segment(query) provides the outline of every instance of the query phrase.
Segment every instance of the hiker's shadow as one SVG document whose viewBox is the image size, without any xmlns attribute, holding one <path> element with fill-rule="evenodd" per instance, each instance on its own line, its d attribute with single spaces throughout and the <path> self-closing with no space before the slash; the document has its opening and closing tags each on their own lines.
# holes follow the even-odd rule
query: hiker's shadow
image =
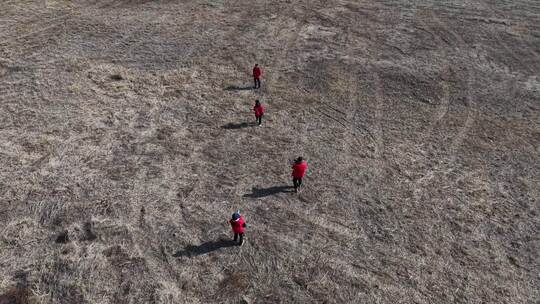
<svg viewBox="0 0 540 304">
<path fill-rule="evenodd" d="M 224 125 L 220 128 L 226 129 L 230 129 L 228 130 L 235 129 L 239 129 L 246 128 L 252 126 L 256 125 L 255 124 L 251 124 L 247 122 L 244 122 L 240 123 L 229 123 L 225 125 Z"/>
<path fill-rule="evenodd" d="M 224 248 L 235 246 L 235 242 L 231 240 L 225 239 L 221 239 L 216 241 L 211 241 L 198 245 L 189 245 L 182 250 L 180 250 L 173 254 L 173 257 L 190 256 L 196 256 L 205 254 Z"/>
<path fill-rule="evenodd" d="M 252 187 L 252 193 L 250 193 L 243 195 L 243 197 L 254 198 L 259 198 L 274 195 L 280 193 L 290 193 L 294 187 L 286 185 L 282 185 L 284 186 L 275 186 L 267 188 L 264 188 Z"/>
<path fill-rule="evenodd" d="M 252 86 L 244 86 L 230 85 L 224 88 L 225 91 L 237 91 L 250 90 L 254 90 L 254 87 Z"/>
</svg>

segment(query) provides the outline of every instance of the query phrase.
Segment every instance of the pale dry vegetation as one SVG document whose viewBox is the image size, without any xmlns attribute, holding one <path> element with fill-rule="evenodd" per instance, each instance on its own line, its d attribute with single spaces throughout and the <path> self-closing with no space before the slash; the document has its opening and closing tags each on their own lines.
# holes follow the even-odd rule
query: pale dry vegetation
<svg viewBox="0 0 540 304">
<path fill-rule="evenodd" d="M 534 0 L 365 1 L 141 0 L 40 1 L 6 0 L 0 9 L 0 303 L 538 303 L 540 297 L 539 182 L 540 168 L 540 4 Z M 289 160 L 299 155 L 308 158 L 312 171 L 300 195 L 289 194 Z M 247 242 L 241 249 L 227 242 L 231 235 L 225 220 L 239 207 L 248 221 Z M 249 108 L 258 97 L 269 109 L 263 128 L 256 128 Z M 250 69 L 256 61 L 266 70 L 261 91 L 242 89 L 251 84 Z"/>
</svg>

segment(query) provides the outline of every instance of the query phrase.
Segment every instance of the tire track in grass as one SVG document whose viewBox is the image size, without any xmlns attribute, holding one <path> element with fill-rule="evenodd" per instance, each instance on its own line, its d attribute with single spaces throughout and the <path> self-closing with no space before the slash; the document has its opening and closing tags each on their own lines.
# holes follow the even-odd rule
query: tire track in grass
<svg viewBox="0 0 540 304">
<path fill-rule="evenodd" d="M 341 227 L 341 223 L 329 223 L 327 219 L 313 213 L 318 204 L 311 198 L 308 200 L 303 199 L 303 197 L 299 197 L 300 200 L 310 204 L 309 206 L 300 210 L 295 209 L 292 211 L 297 217 L 305 219 L 314 225 L 330 231 L 334 234 L 340 235 L 348 239 L 354 239 L 358 232 L 346 226 Z M 327 101 L 323 94 L 319 99 L 321 105 L 312 107 L 313 110 L 307 112 L 312 115 L 323 116 L 339 124 L 346 129 L 352 129 L 351 120 L 355 113 L 347 113 L 333 106 Z M 285 46 L 280 53 L 277 61 L 273 64 L 277 67 L 282 67 L 289 54 L 298 42 L 303 25 L 307 23 L 309 15 L 306 13 L 290 36 Z M 298 89 L 299 96 L 306 97 L 315 93 L 305 89 Z M 295 151 L 303 151 L 302 143 L 295 142 L 292 148 Z M 285 198 L 286 205 L 293 205 L 290 198 Z M 282 98 L 285 100 L 289 97 L 283 96 Z M 318 91 L 321 91 L 319 84 Z M 349 104 L 352 102 L 349 99 Z M 339 228 L 335 225 L 340 225 Z"/>
<path fill-rule="evenodd" d="M 346 106 L 349 110 L 345 112 L 335 107 L 323 97 L 320 101 L 322 105 L 314 108 L 321 115 L 339 124 L 344 128 L 345 138 L 341 143 L 349 154 L 354 150 L 360 151 L 364 149 L 365 143 L 360 138 L 358 133 L 363 134 L 375 145 L 375 160 L 379 163 L 381 159 L 384 144 L 382 134 L 382 121 L 383 115 L 382 110 L 382 90 L 378 74 L 375 71 L 375 99 L 376 103 L 374 116 L 375 126 L 374 131 L 369 128 L 358 119 L 360 111 L 359 108 L 359 95 L 361 92 L 358 82 L 351 78 L 346 80 L 347 90 Z M 350 46 L 346 50 L 348 58 L 353 58 L 354 47 Z M 349 45 L 351 40 L 351 30 L 346 33 L 346 41 Z M 376 170 L 377 174 L 380 178 L 379 164 Z M 371 70 L 376 70 L 372 66 Z M 376 60 L 374 57 L 370 60 Z"/>
<path fill-rule="evenodd" d="M 321 82 L 317 82 L 317 90 L 319 94 L 318 102 L 321 105 L 313 106 L 309 112 L 313 115 L 316 115 L 326 120 L 328 119 L 338 124 L 346 130 L 346 140 L 341 141 L 344 146 L 351 146 L 349 143 L 358 142 L 358 138 L 351 136 L 352 130 L 355 129 L 361 132 L 366 133 L 371 137 L 373 137 L 371 133 L 366 129 L 354 122 L 353 121 L 355 114 L 353 111 L 349 111 L 345 112 L 335 107 L 328 101 L 326 101 L 327 97 L 322 92 L 322 87 Z M 327 18 L 331 18 L 326 14 L 320 12 L 321 7 L 314 8 L 311 6 L 307 9 L 311 14 L 322 15 Z M 299 91 L 301 95 L 310 94 L 314 94 L 305 88 Z M 319 75 L 323 75 L 323 74 L 319 67 L 314 74 Z M 353 101 L 349 98 L 347 102 L 350 108 Z M 307 24 L 308 13 L 306 14 L 303 23 Z M 296 31 L 296 37 L 298 37 L 300 31 Z M 350 36 L 350 31 L 346 34 Z"/>
<path fill-rule="evenodd" d="M 384 155 L 384 150 L 385 146 L 383 135 L 384 137 L 384 127 L 382 126 L 383 114 L 383 101 L 382 88 L 379 74 L 376 70 L 374 73 L 375 97 L 375 108 L 374 119 L 375 123 L 374 127 L 375 149 L 374 153 L 375 155 L 375 163 L 374 170 L 376 174 L 375 179 L 375 184 L 376 196 L 380 201 L 381 197 L 381 192 L 380 185 L 383 184 L 384 173 L 386 168 L 388 165 Z"/>
<path fill-rule="evenodd" d="M 302 14 L 295 19 L 297 20 L 296 25 L 290 32 L 288 39 L 278 55 L 276 60 L 273 65 L 280 70 L 287 66 L 286 60 L 291 56 L 291 52 L 296 48 L 300 39 L 300 35 L 304 25 L 308 24 L 308 20 L 310 16 L 308 12 L 310 10 L 302 10 Z M 291 146 L 290 153 L 298 154 L 305 150 L 302 142 L 293 140 Z M 301 77 L 298 85 L 297 86 L 297 91 L 301 98 L 306 98 L 309 91 L 298 89 L 302 87 L 303 77 Z M 288 88 L 277 94 L 282 101 L 287 101 L 290 97 L 289 95 L 285 95 Z M 305 68 L 306 63 L 297 62 L 296 69 L 301 71 L 306 69 Z M 271 99 L 274 92 L 268 92 L 268 95 Z M 297 126 L 305 129 L 306 125 L 304 124 Z M 293 10 L 293 14 L 298 11 Z M 310 132 L 305 130 L 304 130 L 304 132 Z M 303 113 L 309 113 L 308 111 Z"/>
<path fill-rule="evenodd" d="M 369 69 L 373 75 L 371 82 L 373 86 L 374 101 L 375 101 L 373 117 L 373 124 L 371 128 L 363 127 L 363 128 L 369 135 L 374 145 L 374 159 L 375 163 L 374 170 L 376 174 L 374 184 L 375 182 L 376 197 L 379 198 L 381 194 L 379 185 L 384 173 L 385 168 L 387 165 L 384 159 L 384 129 L 382 122 L 384 115 L 383 110 L 384 106 L 383 101 L 383 91 L 380 76 L 377 68 L 377 64 L 380 59 L 379 52 L 374 55 L 368 55 L 368 59 L 372 62 L 368 64 Z M 371 33 L 377 33 L 377 29 L 375 27 L 381 20 L 383 12 L 381 7 L 376 5 L 372 7 L 375 11 L 373 18 L 373 22 L 368 25 L 368 31 Z M 355 112 L 359 112 L 358 107 L 356 107 Z M 359 89 L 357 86 L 356 93 L 358 93 Z M 358 125 L 358 121 L 354 122 Z"/>
<path fill-rule="evenodd" d="M 379 75 L 376 69 L 377 56 L 368 55 L 369 59 L 375 63 L 370 64 L 370 69 L 374 76 L 372 80 L 374 87 L 374 95 L 375 104 L 373 116 L 373 125 L 369 127 L 362 123 L 359 118 L 361 112 L 359 108 L 360 104 L 359 96 L 362 92 L 357 79 L 349 78 L 345 81 L 348 89 L 345 103 L 348 111 L 342 111 L 336 108 L 321 98 L 322 105 L 316 108 L 320 113 L 341 125 L 344 128 L 345 138 L 342 143 L 350 155 L 353 150 L 358 151 L 365 150 L 366 142 L 360 138 L 361 134 L 367 137 L 369 142 L 374 145 L 374 157 L 376 165 L 374 166 L 375 178 L 374 182 L 375 184 L 376 196 L 380 198 L 380 192 L 379 185 L 385 170 L 386 163 L 384 159 L 384 132 L 382 124 L 384 113 L 383 96 L 381 83 Z M 350 37 L 352 32 L 349 30 L 346 34 L 347 48 L 346 53 L 349 58 L 354 58 L 354 48 L 349 42 L 354 40 Z M 369 32 L 374 32 L 376 29 L 368 29 Z"/>
<path fill-rule="evenodd" d="M 472 86 L 472 79 L 471 70 L 468 70 L 467 83 L 467 91 L 465 101 L 466 108 L 468 109 L 467 113 L 467 117 L 463 125 L 458 132 L 452 141 L 450 148 L 450 156 L 453 162 L 454 160 L 455 162 L 459 147 L 463 144 L 464 140 L 467 136 L 467 134 L 472 128 L 475 122 L 476 112 L 473 99 L 471 94 Z"/>
<path fill-rule="evenodd" d="M 458 130 L 457 134 L 453 138 L 449 148 L 450 157 L 453 163 L 454 161 L 455 163 L 458 149 L 462 144 L 468 133 L 473 127 L 475 120 L 476 113 L 476 109 L 474 101 L 471 93 L 472 89 L 471 83 L 472 73 L 470 65 L 467 69 L 467 86 L 466 91 L 465 106 L 467 113 L 467 117 L 464 122 L 462 127 Z M 432 10 L 430 14 L 433 20 L 439 24 L 443 29 L 454 36 L 459 45 L 459 49 L 465 50 L 468 46 L 465 40 L 457 33 L 449 28 L 449 26 L 442 21 Z"/>
<path fill-rule="evenodd" d="M 445 117 L 448 112 L 449 108 L 449 103 L 450 92 L 448 82 L 443 80 L 442 82 L 443 90 L 443 95 L 439 103 L 436 108 L 435 115 L 435 119 L 431 121 L 428 130 L 431 133 L 436 124 Z M 425 19 L 421 16 L 420 16 L 414 20 L 418 20 L 421 26 L 427 29 L 420 28 L 430 34 L 438 42 L 437 45 L 440 46 L 444 45 L 449 42 L 439 34 L 435 32 L 429 30 L 431 27 L 423 21 Z M 438 47 L 437 50 L 442 53 L 443 58 L 444 62 L 442 65 L 444 68 L 446 78 L 450 80 L 450 64 L 448 60 L 449 55 L 446 50 L 446 49 L 442 47 Z M 415 18 L 418 15 L 419 14 L 415 14 Z"/>
<path fill-rule="evenodd" d="M 290 55 L 293 49 L 295 49 L 298 44 L 301 32 L 304 26 L 304 25 L 308 24 L 309 14 L 305 13 L 298 18 L 297 17 L 298 22 L 296 27 L 292 30 L 289 38 L 277 59 L 274 65 L 275 66 L 281 69 L 287 65 L 286 60 Z M 297 62 L 296 66 L 297 70 L 304 70 L 306 63 L 298 64 Z M 304 80 L 304 78 L 300 78 L 300 82 L 297 87 L 302 87 L 302 83 Z M 299 92 L 301 94 L 303 93 L 300 89 Z M 309 91 L 304 90 L 305 93 Z M 287 100 L 287 97 L 283 98 Z"/>
<path fill-rule="evenodd" d="M 430 121 L 422 135 L 422 139 L 423 143 L 428 143 L 433 135 L 437 127 L 447 114 L 450 108 L 450 86 L 449 81 L 451 77 L 451 68 L 449 54 L 445 47 L 438 47 L 437 50 L 442 53 L 443 60 L 442 67 L 445 69 L 443 73 L 444 77 L 441 81 L 442 89 L 442 95 Z M 462 52 L 467 50 L 468 45 L 462 37 L 457 33 L 449 28 L 435 13 L 435 7 L 433 6 L 425 10 L 419 12 L 420 17 L 414 19 L 419 22 L 421 29 L 430 34 L 435 40 L 438 46 L 443 46 L 445 45 L 452 46 L 452 39 L 447 39 L 441 34 L 441 30 L 449 34 L 458 45 L 458 47 Z M 459 146 L 463 143 L 467 133 L 473 125 L 474 121 L 474 107 L 472 101 L 470 84 L 467 85 L 467 95 L 466 105 L 467 117 L 461 128 L 459 128 L 449 144 L 449 156 L 454 163 L 455 161 Z M 423 184 L 434 178 L 434 174 L 436 168 L 432 168 L 421 177 L 417 179 L 413 180 L 413 196 L 416 201 L 421 201 L 423 190 Z M 469 67 L 467 76 L 470 80 L 471 73 Z M 432 21 L 433 25 L 427 23 L 423 20 Z M 440 26 L 440 31 L 436 28 Z"/>
<path fill-rule="evenodd" d="M 450 101 L 449 102 L 450 96 L 449 85 L 445 80 L 442 84 L 443 88 L 443 95 L 436 109 L 436 118 L 432 123 L 432 125 L 434 125 L 441 121 L 447 114 L 448 113 Z M 447 71 L 449 71 L 450 66 L 447 66 Z M 449 77 L 449 72 L 447 72 L 447 77 Z"/>
<path fill-rule="evenodd" d="M 423 141 L 421 144 L 428 143 L 433 134 L 437 128 L 437 126 L 441 121 L 448 113 L 450 101 L 449 96 L 449 87 L 447 82 L 443 80 L 442 84 L 443 88 L 443 95 L 440 100 L 440 101 L 435 110 L 434 117 L 430 122 L 422 137 Z M 434 175 L 435 168 L 430 170 L 423 176 L 419 178 L 414 180 L 413 195 L 416 201 L 420 201 L 423 187 L 422 183 L 423 181 L 432 179 Z"/>
<path fill-rule="evenodd" d="M 347 86 L 349 88 L 348 93 L 347 109 L 351 109 L 347 113 L 339 111 L 344 116 L 348 124 L 346 128 L 346 133 L 347 139 L 345 144 L 349 155 L 350 155 L 354 152 L 358 152 L 365 149 L 366 143 L 361 140 L 359 133 L 367 135 L 368 141 L 375 142 L 375 139 L 373 135 L 358 119 L 360 111 L 359 110 L 359 105 L 360 101 L 359 99 L 360 89 L 357 81 L 353 81 L 353 79 L 349 79 Z M 329 105 L 330 108 L 333 108 Z"/>
<path fill-rule="evenodd" d="M 353 79 L 352 77 L 347 80 L 348 96 L 347 109 L 351 109 L 346 112 L 340 111 L 331 106 L 329 103 L 325 103 L 327 107 L 339 113 L 344 117 L 343 119 L 348 125 L 348 134 L 347 132 L 348 137 L 349 147 L 352 149 L 357 149 L 360 151 L 364 149 L 365 145 L 360 138 L 359 133 L 364 134 L 371 142 L 376 143 L 377 141 L 376 137 L 370 129 L 360 121 L 359 117 L 361 112 L 359 108 L 361 89 L 359 83 L 360 79 Z M 346 42 L 348 46 L 346 53 L 349 58 L 354 58 L 354 47 L 350 43 L 354 40 L 352 37 L 351 30 L 348 28 L 346 35 Z M 356 73 L 352 73 L 350 74 L 356 75 Z M 355 141 L 355 145 L 351 144 Z"/>
<path fill-rule="evenodd" d="M 384 129 L 382 125 L 383 115 L 383 108 L 384 106 L 382 89 L 380 77 L 378 72 L 374 72 L 375 98 L 375 111 L 374 115 L 375 121 L 375 125 L 374 136 L 376 145 L 375 150 L 376 159 L 380 162 L 384 159 L 384 139 L 383 137 Z"/>
<path fill-rule="evenodd" d="M 353 88 L 348 90 L 348 94 L 346 102 L 346 108 L 350 110 L 345 112 L 337 108 L 327 101 L 325 96 L 321 95 L 319 101 L 321 105 L 312 108 L 318 112 L 320 117 L 325 117 L 340 125 L 345 129 L 346 139 L 342 141 L 343 147 L 348 149 L 352 148 L 361 150 L 364 145 L 361 142 L 357 133 L 362 133 L 368 137 L 372 142 L 376 142 L 376 139 L 373 133 L 363 124 L 357 119 L 358 115 L 360 112 L 358 107 L 359 103 L 358 97 L 360 93 L 360 89 L 358 84 L 349 78 L 346 82 L 348 88 Z"/>
</svg>

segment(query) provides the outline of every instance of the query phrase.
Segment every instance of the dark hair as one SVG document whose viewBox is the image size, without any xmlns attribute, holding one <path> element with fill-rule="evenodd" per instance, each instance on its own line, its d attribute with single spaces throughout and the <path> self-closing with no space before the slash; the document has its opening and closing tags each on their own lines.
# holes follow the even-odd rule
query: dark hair
<svg viewBox="0 0 540 304">
<path fill-rule="evenodd" d="M 256 104 L 260 103 L 260 101 L 258 99 L 254 102 L 256 102 Z"/>
<path fill-rule="evenodd" d="M 297 162 L 302 162 L 303 160 L 303 159 L 301 156 L 297 158 L 296 161 Z"/>
<path fill-rule="evenodd" d="M 258 66 L 258 64 L 255 64 L 255 66 Z"/>
</svg>

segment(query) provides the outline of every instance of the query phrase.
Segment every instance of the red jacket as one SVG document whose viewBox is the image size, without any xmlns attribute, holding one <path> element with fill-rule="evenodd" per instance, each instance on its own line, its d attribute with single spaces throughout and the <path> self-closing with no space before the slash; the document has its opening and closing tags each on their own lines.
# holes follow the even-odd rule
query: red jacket
<svg viewBox="0 0 540 304">
<path fill-rule="evenodd" d="M 254 78 L 259 78 L 262 74 L 262 70 L 258 67 L 254 67 L 253 70 L 253 74 Z"/>
<path fill-rule="evenodd" d="M 306 161 L 303 161 L 299 163 L 295 162 L 292 166 L 292 176 L 296 178 L 300 178 L 304 177 L 305 173 L 306 169 L 307 171 L 308 166 Z"/>
<path fill-rule="evenodd" d="M 263 104 L 260 103 L 259 105 L 255 105 L 253 109 L 255 113 L 256 116 L 259 117 L 257 116 L 262 116 L 264 113 L 265 108 L 264 108 Z"/>
<path fill-rule="evenodd" d="M 231 225 L 232 229 L 234 233 L 242 233 L 244 232 L 245 224 L 244 220 L 242 216 L 239 216 L 241 217 L 237 220 L 236 221 L 232 220 L 229 221 Z"/>
</svg>

